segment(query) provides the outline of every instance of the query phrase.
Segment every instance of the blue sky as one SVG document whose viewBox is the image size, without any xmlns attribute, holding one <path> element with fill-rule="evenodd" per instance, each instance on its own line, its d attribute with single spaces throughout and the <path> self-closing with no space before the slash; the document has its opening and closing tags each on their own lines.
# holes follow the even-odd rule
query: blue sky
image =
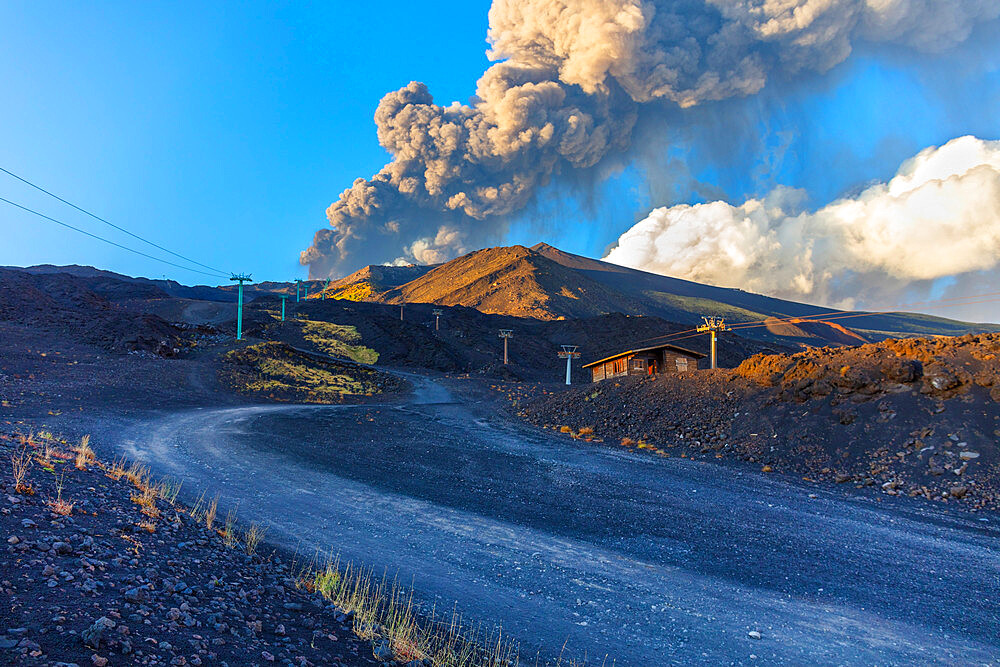
<svg viewBox="0 0 1000 667">
<path fill-rule="evenodd" d="M 306 275 L 296 258 L 325 220 L 324 210 L 357 176 L 370 177 L 388 158 L 376 141 L 372 114 L 382 95 L 415 79 L 426 83 L 438 101 L 467 100 L 486 65 L 487 2 L 436 2 L 431 13 L 419 2 L 212 5 L 208 4 L 8 2 L 0 5 L 0 38 L 8 56 L 0 61 L 0 165 L 147 238 L 210 265 L 277 281 Z M 707 191 L 737 202 L 781 184 L 807 188 L 816 206 L 871 181 L 889 179 L 901 161 L 923 148 L 968 133 L 1000 139 L 1000 41 L 980 35 L 953 53 L 916 60 L 888 52 L 859 53 L 824 77 L 772 87 L 757 97 L 681 112 L 666 109 L 644 122 L 654 129 L 647 141 L 667 163 L 684 164 L 685 178 L 648 161 L 626 161 L 599 187 L 591 205 L 580 204 L 581 187 L 557 183 L 515 220 L 506 241 L 530 244 L 542 239 L 570 251 L 599 256 L 618 235 L 655 206 L 703 200 Z M 130 255 L 0 204 L 0 264 L 81 263 L 128 273 L 197 282 L 205 278 Z M 0 195 L 140 249 L 140 244 L 1 175 Z M 741 123 L 720 133 L 718 123 L 735 116 Z"/>
</svg>

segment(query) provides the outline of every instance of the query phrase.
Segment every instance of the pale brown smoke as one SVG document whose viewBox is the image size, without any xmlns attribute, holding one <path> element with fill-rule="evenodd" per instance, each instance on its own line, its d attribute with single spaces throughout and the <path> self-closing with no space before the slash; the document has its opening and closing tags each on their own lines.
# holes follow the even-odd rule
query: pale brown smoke
<svg viewBox="0 0 1000 667">
<path fill-rule="evenodd" d="M 414 82 L 383 97 L 375 113 L 379 142 L 394 158 L 370 179 L 358 179 L 326 210 L 331 227 L 320 230 L 300 260 L 315 278 L 396 259 L 438 261 L 501 236 L 507 215 L 522 209 L 539 187 L 558 171 L 591 168 L 610 154 L 628 150 L 640 104 L 663 103 L 685 106 L 757 93 L 772 76 L 826 70 L 847 58 L 855 41 L 892 42 L 922 50 L 940 50 L 966 38 L 974 24 L 1000 15 L 1000 3 L 990 0 L 495 0 L 489 14 L 492 65 L 478 81 L 476 95 L 465 105 L 438 106 L 424 84 Z"/>
</svg>

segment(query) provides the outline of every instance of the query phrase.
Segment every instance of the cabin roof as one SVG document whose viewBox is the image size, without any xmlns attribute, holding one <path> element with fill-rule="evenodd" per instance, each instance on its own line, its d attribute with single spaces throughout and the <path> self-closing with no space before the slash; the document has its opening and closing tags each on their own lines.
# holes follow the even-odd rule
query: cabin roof
<svg viewBox="0 0 1000 667">
<path fill-rule="evenodd" d="M 621 352 L 587 364 L 583 364 L 582 368 L 589 368 L 593 366 L 625 356 L 645 352 L 665 349 L 669 349 L 697 359 L 705 358 L 706 355 L 689 349 L 667 344 L 662 344 L 654 346 L 634 349 Z"/>
</svg>

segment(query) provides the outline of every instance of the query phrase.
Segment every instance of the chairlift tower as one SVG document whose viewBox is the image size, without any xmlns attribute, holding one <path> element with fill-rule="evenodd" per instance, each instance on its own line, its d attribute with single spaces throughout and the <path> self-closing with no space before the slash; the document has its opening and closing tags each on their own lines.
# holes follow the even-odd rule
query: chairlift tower
<svg viewBox="0 0 1000 667">
<path fill-rule="evenodd" d="M 565 358 L 567 363 L 566 368 L 566 385 L 571 385 L 571 367 L 572 359 L 581 357 L 581 353 L 577 351 L 579 346 L 571 345 L 561 345 L 562 350 L 557 353 L 560 358 Z"/>
<path fill-rule="evenodd" d="M 513 329 L 499 329 L 499 337 L 503 339 L 504 343 L 504 365 L 508 365 L 508 340 L 513 337 Z"/>
<path fill-rule="evenodd" d="M 438 331 L 439 329 L 439 323 L 440 317 L 443 313 L 443 309 L 432 309 L 432 313 L 435 317 L 435 330 Z"/>
<path fill-rule="evenodd" d="M 286 302 L 289 296 L 285 294 L 280 294 L 279 297 L 281 300 L 281 321 L 284 322 L 285 320 Z"/>
<path fill-rule="evenodd" d="M 300 295 L 303 279 L 295 279 L 296 287 L 296 303 L 300 302 Z"/>
<path fill-rule="evenodd" d="M 697 327 L 698 332 L 710 332 L 710 367 L 713 369 L 717 368 L 717 358 L 716 349 L 717 333 L 728 330 L 722 318 L 711 317 L 703 317 L 704 324 Z"/>
<path fill-rule="evenodd" d="M 236 340 L 238 341 L 242 339 L 242 318 L 243 296 L 243 286 L 245 282 L 250 282 L 252 277 L 248 274 L 233 274 L 230 279 L 230 280 L 238 283 L 238 303 L 237 326 L 237 331 Z"/>
</svg>

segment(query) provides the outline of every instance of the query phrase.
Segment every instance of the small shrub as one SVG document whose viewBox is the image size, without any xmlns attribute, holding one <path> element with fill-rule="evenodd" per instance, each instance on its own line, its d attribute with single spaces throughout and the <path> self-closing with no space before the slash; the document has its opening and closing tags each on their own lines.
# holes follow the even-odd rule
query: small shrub
<svg viewBox="0 0 1000 667">
<path fill-rule="evenodd" d="M 559 428 L 560 433 L 571 433 L 572 429 L 568 426 L 564 425 Z"/>
<path fill-rule="evenodd" d="M 594 431 L 593 427 L 586 426 L 579 429 L 578 433 L 580 436 L 593 435 Z"/>
<path fill-rule="evenodd" d="M 635 445 L 636 443 L 634 440 L 628 437 L 623 437 L 620 444 L 624 447 L 630 447 Z"/>
</svg>

